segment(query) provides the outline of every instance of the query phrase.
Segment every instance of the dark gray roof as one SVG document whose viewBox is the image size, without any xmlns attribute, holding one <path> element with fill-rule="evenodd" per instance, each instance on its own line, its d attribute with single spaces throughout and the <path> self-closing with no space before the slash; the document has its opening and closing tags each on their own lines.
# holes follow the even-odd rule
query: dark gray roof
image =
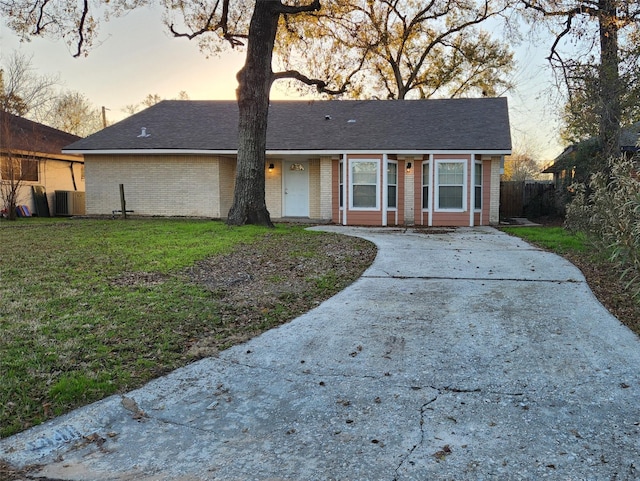
<svg viewBox="0 0 640 481">
<path fill-rule="evenodd" d="M 464 99 L 372 101 L 335 100 L 331 101 L 272 101 L 269 112 L 267 151 L 389 151 L 469 150 L 474 151 L 507 151 L 511 149 L 511 143 L 507 102 L 505 98 L 481 98 L 477 99 Z M 64 151 L 160 150 L 237 151 L 238 106 L 235 101 L 171 101 L 161 102 L 116 124 L 68 146 Z M 144 127 L 148 136 L 141 136 Z"/>
<path fill-rule="evenodd" d="M 638 151 L 638 143 L 640 140 L 640 122 L 635 123 L 622 129 L 621 134 L 620 144 L 622 149 L 628 151 Z"/>
</svg>

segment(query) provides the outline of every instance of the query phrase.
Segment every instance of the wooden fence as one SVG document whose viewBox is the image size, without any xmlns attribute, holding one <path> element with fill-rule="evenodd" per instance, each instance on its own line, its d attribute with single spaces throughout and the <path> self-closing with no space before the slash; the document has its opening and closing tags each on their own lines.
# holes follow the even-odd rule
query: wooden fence
<svg viewBox="0 0 640 481">
<path fill-rule="evenodd" d="M 505 219 L 517 217 L 523 217 L 534 218 L 547 215 L 554 215 L 556 212 L 555 193 L 554 184 L 545 182 L 505 181 L 501 182 L 500 195 L 500 218 Z"/>
</svg>

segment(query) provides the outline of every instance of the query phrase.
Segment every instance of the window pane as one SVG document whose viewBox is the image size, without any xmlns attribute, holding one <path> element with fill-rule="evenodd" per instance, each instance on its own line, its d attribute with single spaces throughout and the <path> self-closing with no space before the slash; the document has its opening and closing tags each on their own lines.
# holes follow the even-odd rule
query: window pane
<svg viewBox="0 0 640 481">
<path fill-rule="evenodd" d="M 388 207 L 392 208 L 396 208 L 397 206 L 397 189 L 395 185 L 389 185 L 388 188 Z"/>
<path fill-rule="evenodd" d="M 353 178 L 353 184 L 377 184 L 377 162 L 354 162 L 352 166 Z"/>
<path fill-rule="evenodd" d="M 353 185 L 353 207 L 362 208 L 376 208 L 376 185 Z"/>
<path fill-rule="evenodd" d="M 429 185 L 424 185 L 422 191 L 422 208 L 424 209 L 428 209 L 429 207 Z"/>
<path fill-rule="evenodd" d="M 429 164 L 424 162 L 423 167 L 422 178 L 422 182 L 423 186 L 428 186 L 430 183 L 429 168 Z"/>
<path fill-rule="evenodd" d="M 27 181 L 38 181 L 38 162 L 34 160 L 22 159 L 21 166 L 22 170 L 21 175 L 22 180 Z"/>
<path fill-rule="evenodd" d="M 454 163 L 438 163 L 438 180 L 440 184 L 462 184 L 464 179 L 464 165 L 459 162 Z"/>
<path fill-rule="evenodd" d="M 479 187 L 482 183 L 482 164 L 475 164 L 475 185 Z"/>
<path fill-rule="evenodd" d="M 387 177 L 389 186 L 390 185 L 396 185 L 397 183 L 397 164 L 393 163 L 389 163 L 388 166 Z"/>
<path fill-rule="evenodd" d="M 2 160 L 1 173 L 2 179 L 7 180 L 20 180 L 20 163 L 18 159 L 3 158 Z"/>
<path fill-rule="evenodd" d="M 462 186 L 439 186 L 439 208 L 444 209 L 450 208 L 461 209 L 463 208 L 462 202 L 463 198 L 463 190 Z"/>
<path fill-rule="evenodd" d="M 474 205 L 475 209 L 481 209 L 482 207 L 482 191 L 481 187 L 477 186 L 475 188 L 475 192 Z"/>
</svg>

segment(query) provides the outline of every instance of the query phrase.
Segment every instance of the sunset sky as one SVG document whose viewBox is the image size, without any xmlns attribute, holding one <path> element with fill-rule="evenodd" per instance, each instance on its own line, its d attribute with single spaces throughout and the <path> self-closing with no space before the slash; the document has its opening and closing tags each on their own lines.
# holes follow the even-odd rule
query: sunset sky
<svg viewBox="0 0 640 481">
<path fill-rule="evenodd" d="M 127 115 L 122 110 L 126 105 L 139 103 L 149 94 L 158 94 L 164 98 L 175 98 L 180 91 L 186 91 L 191 99 L 234 99 L 237 84 L 235 76 L 244 61 L 244 52 L 233 51 L 208 58 L 200 52 L 196 42 L 171 37 L 162 23 L 160 11 L 147 8 L 134 11 L 125 16 L 100 25 L 100 44 L 95 46 L 87 57 L 75 59 L 64 42 L 38 39 L 22 43 L 4 24 L 0 24 L 0 56 L 4 59 L 17 50 L 32 56 L 32 64 L 40 74 L 59 74 L 63 88 L 83 93 L 97 107 L 106 107 L 108 120 L 119 121 Z M 517 70 L 513 78 L 518 88 L 508 93 L 514 145 L 525 145 L 532 149 L 539 161 L 548 162 L 562 151 L 556 135 L 558 127 L 555 114 L 560 107 L 549 93 L 552 89 L 552 78 L 545 59 L 550 46 L 541 41 L 536 48 L 525 42 L 516 48 Z M 300 98 L 294 93 L 288 94 L 276 83 L 272 91 L 273 99 Z"/>
</svg>

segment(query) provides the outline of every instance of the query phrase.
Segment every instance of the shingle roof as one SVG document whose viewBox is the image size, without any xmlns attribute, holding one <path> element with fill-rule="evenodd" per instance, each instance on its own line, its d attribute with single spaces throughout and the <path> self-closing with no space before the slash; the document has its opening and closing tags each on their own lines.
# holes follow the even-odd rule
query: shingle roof
<svg viewBox="0 0 640 481">
<path fill-rule="evenodd" d="M 640 140 L 640 122 L 635 123 L 622 129 L 621 132 L 620 144 L 622 149 L 628 151 L 638 151 L 638 143 Z"/>
<path fill-rule="evenodd" d="M 77 141 L 80 137 L 50 127 L 0 110 L 0 149 L 7 149 L 60 155 L 62 148 L 72 142 Z"/>
<path fill-rule="evenodd" d="M 505 98 L 369 101 L 336 100 L 332 101 L 272 101 L 269 109 L 267 151 L 367 151 L 458 150 L 509 151 L 511 147 L 507 102 Z M 237 151 L 238 106 L 235 101 L 164 101 L 67 147 L 64 151 L 162 150 Z M 144 127 L 146 136 L 141 135 Z"/>
</svg>

